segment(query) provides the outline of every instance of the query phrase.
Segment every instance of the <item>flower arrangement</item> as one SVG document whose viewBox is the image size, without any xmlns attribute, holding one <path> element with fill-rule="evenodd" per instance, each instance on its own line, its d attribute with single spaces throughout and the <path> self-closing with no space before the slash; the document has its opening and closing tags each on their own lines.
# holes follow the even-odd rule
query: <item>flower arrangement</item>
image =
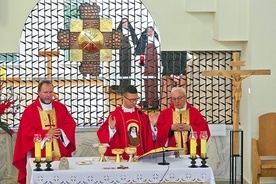
<svg viewBox="0 0 276 184">
<path fill-rule="evenodd" d="M 4 115 L 12 114 L 14 116 L 18 110 L 19 105 L 20 103 L 16 104 L 18 105 L 15 104 L 17 100 L 17 99 L 14 100 L 13 90 L 9 89 L 7 89 L 5 95 L 3 92 L 3 86 L 4 82 L 2 81 L 0 81 L 0 128 L 6 132 L 7 132 L 11 137 L 13 133 L 14 133 L 12 129 L 10 129 L 8 124 L 6 120 L 5 122 L 2 117 Z"/>
</svg>

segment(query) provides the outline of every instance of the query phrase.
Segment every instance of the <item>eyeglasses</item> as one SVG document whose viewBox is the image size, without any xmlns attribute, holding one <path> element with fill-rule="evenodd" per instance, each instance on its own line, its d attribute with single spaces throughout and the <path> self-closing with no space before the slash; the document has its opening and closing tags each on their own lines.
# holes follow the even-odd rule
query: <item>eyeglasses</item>
<svg viewBox="0 0 276 184">
<path fill-rule="evenodd" d="M 125 96 L 124 96 L 126 99 L 133 103 L 138 101 L 140 98 L 141 97 L 138 97 L 134 99 L 130 99 Z"/>
<path fill-rule="evenodd" d="M 183 99 L 185 96 L 180 96 L 176 98 L 172 97 L 171 100 L 174 101 Z"/>
</svg>

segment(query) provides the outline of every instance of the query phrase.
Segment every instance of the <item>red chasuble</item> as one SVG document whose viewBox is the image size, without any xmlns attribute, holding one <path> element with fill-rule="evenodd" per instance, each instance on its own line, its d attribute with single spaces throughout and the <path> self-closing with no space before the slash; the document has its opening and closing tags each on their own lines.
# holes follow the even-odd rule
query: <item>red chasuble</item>
<svg viewBox="0 0 276 184">
<path fill-rule="evenodd" d="M 34 103 L 27 107 L 23 113 L 20 122 L 14 150 L 13 160 L 13 164 L 18 170 L 18 182 L 21 184 L 26 184 L 26 165 L 27 161 L 26 156 L 27 156 L 27 152 L 31 151 L 31 156 L 34 157 L 34 141 L 33 143 L 34 134 L 41 134 L 43 139 L 48 130 L 43 130 L 41 124 L 40 117 L 38 109 L 42 109 L 41 104 L 40 106 L 39 98 L 37 98 Z M 54 108 L 56 112 L 57 127 L 63 130 L 70 142 L 65 148 L 60 139 L 57 140 L 60 151 L 62 157 L 71 157 L 71 153 L 76 150 L 75 141 L 75 133 L 76 123 L 67 109 L 66 106 L 54 100 L 52 103 L 53 110 Z M 41 156 L 45 158 L 45 148 L 41 152 Z"/>
<path fill-rule="evenodd" d="M 102 125 L 97 132 L 97 135 L 99 139 L 100 143 L 106 143 L 110 145 L 107 149 L 105 156 L 114 156 L 111 151 L 112 149 L 117 148 L 123 149 L 126 147 L 136 147 L 137 151 L 137 157 L 153 149 L 154 142 L 152 138 L 152 134 L 150 122 L 148 116 L 137 108 L 135 106 L 135 111 L 131 113 L 127 112 L 123 112 L 121 105 L 115 109 L 109 116 L 105 122 Z M 108 119 L 111 115 L 116 118 L 116 133 L 109 142 L 110 137 L 109 136 L 109 130 Z M 128 160 L 128 155 L 125 153 L 123 153 L 123 158 Z"/>
<path fill-rule="evenodd" d="M 173 103 L 170 107 L 162 111 L 159 116 L 157 123 L 158 130 L 157 137 L 158 142 L 160 145 L 155 144 L 157 147 L 164 146 L 167 140 L 168 136 L 169 136 L 168 146 L 171 147 L 175 147 L 176 145 L 176 141 L 173 133 L 171 131 L 170 133 L 170 128 L 173 123 L 173 113 L 175 109 Z M 200 131 L 207 131 L 208 137 L 209 139 L 210 135 L 210 131 L 208 125 L 203 117 L 198 110 L 189 104 L 187 102 L 187 110 L 189 109 L 190 124 L 193 130 L 193 131 L 197 131 L 198 136 L 197 143 L 197 154 L 200 155 L 200 142 L 199 135 Z M 188 155 L 190 152 L 190 146 L 189 133 L 188 135 L 187 141 Z"/>
</svg>

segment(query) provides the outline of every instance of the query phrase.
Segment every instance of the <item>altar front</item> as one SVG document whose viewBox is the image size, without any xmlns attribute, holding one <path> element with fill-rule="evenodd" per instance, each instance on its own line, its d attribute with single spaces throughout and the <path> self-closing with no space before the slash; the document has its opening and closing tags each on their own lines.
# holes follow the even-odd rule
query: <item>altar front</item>
<svg viewBox="0 0 276 184">
<path fill-rule="evenodd" d="M 105 184 L 125 184 L 134 183 L 138 184 L 151 183 L 205 183 L 215 184 L 215 181 L 212 169 L 210 167 L 204 168 L 200 167 L 196 168 L 190 168 L 191 162 L 187 156 L 180 158 L 175 158 L 171 156 L 166 158 L 166 161 L 170 163 L 170 165 L 157 165 L 161 158 L 151 159 L 146 159 L 135 162 L 128 162 L 124 161 L 120 162 L 114 162 L 114 160 L 108 160 L 105 162 L 99 162 L 99 157 L 76 157 L 68 158 L 70 167 L 68 170 L 59 170 L 59 161 L 55 161 L 51 163 L 54 171 L 32 171 L 36 168 L 32 158 L 29 159 L 27 165 L 27 183 L 34 184 L 50 183 L 55 184 L 65 183 L 72 184 L 82 183 Z M 197 166 L 201 166 L 201 160 L 197 159 Z M 46 165 L 44 162 L 41 167 L 42 169 L 46 169 Z"/>
</svg>

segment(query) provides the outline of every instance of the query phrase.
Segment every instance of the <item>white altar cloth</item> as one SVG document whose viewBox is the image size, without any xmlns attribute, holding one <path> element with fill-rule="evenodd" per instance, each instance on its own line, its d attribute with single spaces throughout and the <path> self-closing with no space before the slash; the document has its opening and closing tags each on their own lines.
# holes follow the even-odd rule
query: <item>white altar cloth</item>
<svg viewBox="0 0 276 184">
<path fill-rule="evenodd" d="M 166 160 L 171 165 L 158 165 L 157 163 L 162 161 L 162 159 L 147 159 L 136 162 L 128 162 L 124 161 L 117 163 L 112 160 L 108 160 L 107 162 L 98 162 L 99 158 L 97 157 L 72 157 L 68 158 L 70 165 L 70 170 L 58 170 L 59 161 L 55 161 L 51 163 L 54 171 L 32 171 L 36 168 L 32 158 L 29 159 L 27 165 L 27 183 L 34 184 L 43 184 L 47 183 L 56 184 L 87 184 L 85 183 L 102 184 L 145 183 L 188 182 L 206 182 L 211 184 L 215 184 L 215 181 L 212 169 L 210 167 L 204 168 L 199 167 L 197 168 L 189 168 L 191 162 L 187 157 L 179 158 L 167 157 Z M 87 162 L 91 161 L 91 164 L 87 165 L 80 165 L 76 163 L 79 162 L 88 163 Z M 41 167 L 42 169 L 46 169 L 46 165 L 44 162 Z M 119 166 L 129 167 L 126 169 L 118 169 Z M 201 165 L 200 159 L 197 159 L 197 166 Z"/>
</svg>

